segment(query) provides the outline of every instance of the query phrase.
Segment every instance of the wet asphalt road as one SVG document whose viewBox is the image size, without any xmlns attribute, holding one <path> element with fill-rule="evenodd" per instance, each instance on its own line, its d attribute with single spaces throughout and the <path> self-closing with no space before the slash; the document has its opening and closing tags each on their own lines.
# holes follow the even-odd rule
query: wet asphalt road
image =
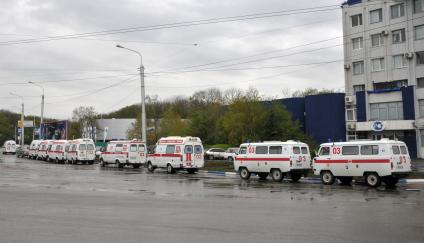
<svg viewBox="0 0 424 243">
<path fill-rule="evenodd" d="M 276 183 L 269 181 L 263 182 L 253 177 L 248 183 L 237 178 L 203 174 L 191 175 L 184 174 L 168 175 L 163 172 L 152 174 L 146 173 L 144 169 L 135 170 L 131 169 L 101 168 L 97 165 L 62 165 L 24 159 L 17 159 L 13 156 L 3 156 L 0 160 L 0 242 L 135 242 L 320 242 L 424 242 L 424 188 L 424 184 L 401 185 L 394 189 L 379 188 L 371 189 L 363 185 L 347 186 L 324 186 L 317 183 L 305 182 L 294 184 L 288 182 Z M 422 189 L 423 191 L 411 191 L 406 189 Z"/>
</svg>

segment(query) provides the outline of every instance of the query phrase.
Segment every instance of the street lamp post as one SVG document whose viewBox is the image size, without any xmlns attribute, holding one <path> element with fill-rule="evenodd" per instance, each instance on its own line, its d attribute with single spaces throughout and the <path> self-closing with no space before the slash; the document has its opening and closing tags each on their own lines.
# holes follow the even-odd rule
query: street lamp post
<svg viewBox="0 0 424 243">
<path fill-rule="evenodd" d="M 140 57 L 140 70 L 141 92 L 141 130 L 142 140 L 146 143 L 147 143 L 146 132 L 146 121 L 145 102 L 145 93 L 144 74 L 144 67 L 142 63 L 142 57 L 141 53 L 135 50 L 131 49 L 125 47 L 120 45 L 116 45 L 116 47 L 128 50 L 133 52 L 139 55 Z"/>
<path fill-rule="evenodd" d="M 21 137 L 20 142 L 23 148 L 24 144 L 24 100 L 23 96 L 18 95 L 14 93 L 9 93 L 12 95 L 17 97 L 21 99 L 22 103 L 21 120 Z"/>
<path fill-rule="evenodd" d="M 42 89 L 41 104 L 41 112 L 40 121 L 39 134 L 39 138 L 41 138 L 41 124 L 43 124 L 44 108 L 44 87 L 39 84 L 35 83 L 36 82 L 29 81 L 28 83 L 32 84 L 41 88 Z"/>
</svg>

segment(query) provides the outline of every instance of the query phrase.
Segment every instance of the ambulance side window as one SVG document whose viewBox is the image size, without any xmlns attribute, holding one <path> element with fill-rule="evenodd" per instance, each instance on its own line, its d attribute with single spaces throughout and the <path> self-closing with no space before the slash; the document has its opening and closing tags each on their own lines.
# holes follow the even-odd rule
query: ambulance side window
<svg viewBox="0 0 424 243">
<path fill-rule="evenodd" d="M 166 150 L 166 152 L 164 153 L 169 154 L 174 154 L 175 152 L 175 145 L 167 145 Z"/>
<path fill-rule="evenodd" d="M 191 145 L 186 145 L 184 149 L 184 153 L 187 154 L 192 154 L 193 152 L 193 146 Z"/>
<path fill-rule="evenodd" d="M 122 152 L 123 150 L 123 144 L 116 144 L 115 148 L 115 152 Z"/>
<path fill-rule="evenodd" d="M 306 154 L 307 156 L 308 152 L 308 148 L 306 147 L 301 147 L 301 150 L 302 154 Z"/>
<path fill-rule="evenodd" d="M 130 152 L 137 152 L 137 145 L 136 144 L 132 144 L 130 147 Z"/>
<path fill-rule="evenodd" d="M 239 152 L 239 154 L 246 154 L 247 150 L 247 148 L 245 147 L 240 147 Z"/>
<path fill-rule="evenodd" d="M 201 154 L 202 152 L 202 147 L 200 145 L 196 145 L 195 144 L 194 149 L 195 154 Z"/>
<path fill-rule="evenodd" d="M 269 154 L 281 154 L 282 152 L 282 146 L 270 146 L 269 149 Z"/>
<path fill-rule="evenodd" d="M 57 151 L 62 150 L 62 146 L 61 145 L 57 145 L 55 150 Z"/>
<path fill-rule="evenodd" d="M 330 154 L 330 147 L 321 147 L 319 154 L 321 156 L 331 155 Z"/>
<path fill-rule="evenodd" d="M 160 154 L 161 154 L 165 153 L 166 147 L 166 145 L 157 145 L 155 149 L 155 153 Z"/>
<path fill-rule="evenodd" d="M 379 146 L 377 145 L 362 145 L 361 148 L 361 154 L 364 155 L 378 155 L 379 151 Z"/>
<path fill-rule="evenodd" d="M 268 146 L 257 146 L 255 152 L 257 154 L 267 154 L 268 152 Z"/>
<path fill-rule="evenodd" d="M 94 150 L 95 149 L 93 144 L 87 144 L 87 150 Z"/>
<path fill-rule="evenodd" d="M 359 155 L 359 147 L 357 146 L 343 146 L 342 149 L 342 155 Z"/>
<path fill-rule="evenodd" d="M 70 147 L 70 145 L 66 145 L 65 148 L 65 152 L 68 152 Z"/>
<path fill-rule="evenodd" d="M 407 148 L 404 146 L 400 146 L 401 152 L 402 154 L 407 155 L 408 153 Z"/>
<path fill-rule="evenodd" d="M 299 147 L 295 147 L 294 145 L 293 150 L 293 154 L 300 154 L 300 148 Z"/>
<path fill-rule="evenodd" d="M 393 145 L 392 148 L 393 154 L 398 155 L 400 154 L 400 151 L 398 146 L 397 145 Z"/>
<path fill-rule="evenodd" d="M 113 146 L 111 143 L 109 146 L 108 144 L 107 151 L 111 152 L 109 151 L 113 151 Z"/>
<path fill-rule="evenodd" d="M 52 145 L 49 145 L 48 147 L 48 151 L 51 151 Z"/>
</svg>

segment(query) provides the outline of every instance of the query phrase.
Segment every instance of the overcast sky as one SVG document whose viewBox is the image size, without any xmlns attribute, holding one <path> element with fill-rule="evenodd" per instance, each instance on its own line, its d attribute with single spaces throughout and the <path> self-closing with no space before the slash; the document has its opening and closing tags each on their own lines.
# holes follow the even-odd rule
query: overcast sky
<svg viewBox="0 0 424 243">
<path fill-rule="evenodd" d="M 70 118 L 75 107 L 82 106 L 94 106 L 99 113 L 109 112 L 140 101 L 140 84 L 137 68 L 141 62 L 135 53 L 114 47 L 118 44 L 140 51 L 143 55 L 146 77 L 146 95 L 158 95 L 162 100 L 178 96 L 190 96 L 194 91 L 214 87 L 225 89 L 234 87 L 244 89 L 253 86 L 266 96 L 283 97 L 287 90 L 293 91 L 310 87 L 344 90 L 342 38 L 304 46 L 300 45 L 342 36 L 340 0 L 299 0 L 295 1 L 275 0 L 237 0 L 227 1 L 193 0 L 163 0 L 159 1 L 129 0 L 1 0 L 0 15 L 0 108 L 18 112 L 20 100 L 8 93 L 13 92 L 24 96 L 26 113 L 39 115 L 41 88 L 26 83 L 27 81 L 40 82 L 45 88 L 46 101 L 45 116 L 59 119 Z M 39 40 L 44 37 L 75 34 L 136 27 L 153 26 L 172 23 L 298 9 L 311 8 L 306 13 L 210 24 L 103 35 L 88 36 L 75 39 L 67 39 L 21 43 L 16 40 Z M 330 6 L 327 11 L 315 11 L 314 7 Z"/>
</svg>

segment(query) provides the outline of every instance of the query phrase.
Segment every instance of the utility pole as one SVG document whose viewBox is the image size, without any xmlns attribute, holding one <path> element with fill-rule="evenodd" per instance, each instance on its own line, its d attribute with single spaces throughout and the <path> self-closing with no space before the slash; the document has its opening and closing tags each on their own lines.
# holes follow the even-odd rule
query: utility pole
<svg viewBox="0 0 424 243">
<path fill-rule="evenodd" d="M 145 102 L 145 92 L 144 73 L 144 67 L 142 61 L 142 57 L 141 53 L 135 50 L 131 49 L 125 47 L 120 45 L 116 45 L 116 47 L 128 50 L 133 52 L 139 55 L 140 57 L 140 69 L 139 69 L 141 85 L 141 131 L 142 141 L 144 141 L 147 145 L 147 140 L 146 131 L 147 133 L 146 125 L 146 121 Z"/>
<path fill-rule="evenodd" d="M 39 138 L 42 139 L 41 132 L 41 124 L 43 124 L 44 108 L 44 97 L 45 99 L 44 91 L 44 87 L 41 85 L 31 81 L 27 82 L 31 84 L 32 84 L 41 88 L 42 89 L 41 104 L 41 112 L 40 121 L 39 134 Z"/>
</svg>

